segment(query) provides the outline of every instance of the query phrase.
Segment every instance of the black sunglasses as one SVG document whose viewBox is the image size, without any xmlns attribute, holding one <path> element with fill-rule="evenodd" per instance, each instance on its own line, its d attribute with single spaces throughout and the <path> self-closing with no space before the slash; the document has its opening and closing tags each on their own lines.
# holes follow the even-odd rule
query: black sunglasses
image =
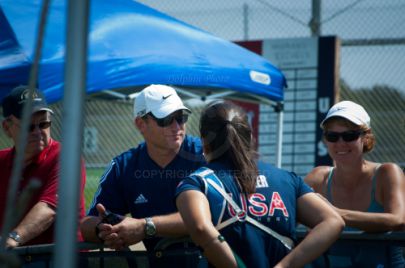
<svg viewBox="0 0 405 268">
<path fill-rule="evenodd" d="M 346 142 L 351 142 L 356 140 L 365 132 L 361 131 L 351 131 L 339 132 L 325 131 L 323 135 L 328 142 L 330 142 L 334 143 L 338 141 L 340 137 Z"/>
<path fill-rule="evenodd" d="M 41 122 L 37 124 L 32 124 L 29 126 L 29 130 L 30 132 L 34 131 L 37 127 L 41 130 L 43 130 L 49 128 L 51 125 L 51 121 L 45 121 Z"/>
<path fill-rule="evenodd" d="M 34 131 L 37 127 L 41 130 L 42 130 L 46 129 L 50 127 L 52 123 L 51 121 L 44 121 L 37 124 L 33 124 L 29 125 L 29 132 L 30 132 Z M 20 127 L 20 123 L 14 121 L 10 119 L 7 120 L 11 121 L 11 122 L 19 127 Z"/>
<path fill-rule="evenodd" d="M 169 126 L 173 123 L 174 119 L 180 126 L 188 121 L 188 114 L 178 114 L 170 115 L 166 117 L 160 119 L 155 117 L 152 113 L 148 113 L 148 115 L 150 115 L 160 128 L 161 127 L 165 127 Z"/>
</svg>

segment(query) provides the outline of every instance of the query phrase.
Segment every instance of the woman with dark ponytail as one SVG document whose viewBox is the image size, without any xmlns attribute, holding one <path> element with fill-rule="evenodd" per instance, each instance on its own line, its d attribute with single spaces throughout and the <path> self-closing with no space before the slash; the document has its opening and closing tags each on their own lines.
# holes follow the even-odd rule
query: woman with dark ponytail
<svg viewBox="0 0 405 268">
<path fill-rule="evenodd" d="M 258 162 L 258 157 L 255 151 L 251 128 L 246 114 L 241 108 L 229 102 L 217 102 L 210 105 L 203 111 L 200 121 L 200 132 L 204 147 L 204 152 L 208 165 L 194 172 L 179 184 L 176 194 L 176 203 L 186 227 L 195 243 L 200 246 L 209 262 L 216 267 L 294 267 L 301 267 L 320 256 L 338 237 L 344 225 L 342 218 L 327 204 L 314 194 L 301 178 L 292 173 Z M 297 221 L 312 228 L 310 234 L 294 248 L 295 228 Z"/>
<path fill-rule="evenodd" d="M 247 119 L 247 116 L 241 108 L 228 102 L 220 104 L 212 105 L 202 115 L 200 121 L 200 134 L 202 139 L 205 140 L 204 147 L 205 156 L 208 161 L 219 161 L 226 162 L 230 161 L 234 167 L 238 167 L 238 171 L 234 175 L 237 182 L 243 192 L 250 193 L 254 193 L 256 186 L 256 180 L 258 173 L 256 162 L 257 155 L 253 148 L 254 148 L 251 129 Z"/>
</svg>

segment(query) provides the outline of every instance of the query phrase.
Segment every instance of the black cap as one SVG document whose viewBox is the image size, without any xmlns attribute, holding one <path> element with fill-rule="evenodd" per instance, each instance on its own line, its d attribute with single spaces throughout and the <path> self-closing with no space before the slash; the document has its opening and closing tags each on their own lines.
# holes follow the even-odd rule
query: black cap
<svg viewBox="0 0 405 268">
<path fill-rule="evenodd" d="M 24 104 L 30 96 L 30 92 L 28 86 L 22 85 L 15 88 L 4 98 L 2 103 L 3 111 L 3 115 L 5 118 L 13 115 L 17 117 L 17 118 L 21 118 Z M 32 109 L 32 113 L 40 111 L 48 111 L 52 113 L 54 112 L 49 108 L 43 95 L 38 89 L 34 89 L 33 96 Z"/>
</svg>

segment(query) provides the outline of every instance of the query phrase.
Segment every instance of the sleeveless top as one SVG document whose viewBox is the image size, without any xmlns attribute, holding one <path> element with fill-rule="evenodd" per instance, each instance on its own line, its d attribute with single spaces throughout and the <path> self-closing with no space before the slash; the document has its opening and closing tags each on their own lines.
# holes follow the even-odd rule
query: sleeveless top
<svg viewBox="0 0 405 268">
<path fill-rule="evenodd" d="M 399 267 L 403 268 L 405 264 L 403 257 L 403 252 L 401 247 L 395 246 L 366 243 L 346 241 L 342 240 L 335 243 L 328 251 L 327 255 L 330 267 L 346 267 L 344 268 L 353 267 L 376 267 L 380 268 L 387 267 Z M 376 188 L 377 172 L 380 165 L 375 168 L 372 179 L 371 202 L 366 212 L 379 213 L 383 213 L 384 209 L 382 205 L 377 202 L 375 196 Z M 329 172 L 327 184 L 327 191 L 326 195 L 329 202 L 333 204 L 331 192 L 331 185 L 334 168 L 332 167 Z M 348 230 L 360 230 L 352 227 L 345 227 L 345 231 Z"/>
<path fill-rule="evenodd" d="M 379 165 L 375 168 L 372 180 L 371 201 L 369 206 L 366 212 L 377 212 L 381 213 L 385 211 L 384 210 L 383 206 L 378 203 L 375 198 L 376 179 L 376 175 L 379 167 L 381 166 Z M 333 204 L 333 201 L 331 193 L 331 187 L 332 179 L 334 168 L 332 167 L 329 172 L 327 183 L 327 198 L 330 203 Z M 345 230 L 357 230 L 359 229 L 348 227 L 346 227 Z"/>
</svg>

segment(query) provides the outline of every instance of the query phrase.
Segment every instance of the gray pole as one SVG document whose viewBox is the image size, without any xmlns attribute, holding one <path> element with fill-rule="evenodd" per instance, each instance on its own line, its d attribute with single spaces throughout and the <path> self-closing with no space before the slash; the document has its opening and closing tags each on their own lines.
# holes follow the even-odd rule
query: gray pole
<svg viewBox="0 0 405 268">
<path fill-rule="evenodd" d="M 276 145 L 276 153 L 275 166 L 279 168 L 283 167 L 282 166 L 282 154 L 283 134 L 283 129 L 284 111 L 284 106 L 282 103 L 278 103 L 276 107 L 275 106 L 275 111 L 277 114 L 277 133 L 276 140 L 277 138 Z"/>
<path fill-rule="evenodd" d="M 62 268 L 71 268 L 76 266 L 77 262 L 77 243 L 78 213 L 80 192 L 81 156 L 81 150 L 83 127 L 83 108 L 86 85 L 87 40 L 88 31 L 89 1 L 85 0 L 69 0 L 67 8 L 67 29 L 65 64 L 63 115 L 62 149 L 61 160 L 61 172 L 58 190 L 59 200 L 57 211 L 56 230 L 55 259 L 55 267 Z"/>
<path fill-rule="evenodd" d="M 312 0 L 312 17 L 309 23 L 309 24 L 311 31 L 311 36 L 316 37 L 321 36 L 321 0 Z"/>
<path fill-rule="evenodd" d="M 244 33 L 243 40 L 247 41 L 249 37 L 249 8 L 248 4 L 244 3 L 243 6 L 243 27 Z"/>
</svg>

